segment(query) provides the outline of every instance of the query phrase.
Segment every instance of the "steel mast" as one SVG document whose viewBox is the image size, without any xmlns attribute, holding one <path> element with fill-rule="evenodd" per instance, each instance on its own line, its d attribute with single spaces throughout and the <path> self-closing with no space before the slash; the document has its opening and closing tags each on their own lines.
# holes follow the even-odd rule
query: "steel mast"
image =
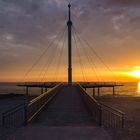
<svg viewBox="0 0 140 140">
<path fill-rule="evenodd" d="M 68 31 L 68 85 L 72 85 L 72 28 L 71 13 L 71 4 L 68 5 L 69 10 L 68 15 L 69 15 L 68 19 L 69 18 L 67 23 Z"/>
</svg>

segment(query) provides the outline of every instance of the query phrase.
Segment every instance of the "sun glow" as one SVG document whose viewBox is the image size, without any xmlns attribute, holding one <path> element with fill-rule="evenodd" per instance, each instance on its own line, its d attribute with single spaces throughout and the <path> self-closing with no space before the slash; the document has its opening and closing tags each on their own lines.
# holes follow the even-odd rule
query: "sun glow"
<svg viewBox="0 0 140 140">
<path fill-rule="evenodd" d="M 135 77 L 140 78 L 140 70 L 136 70 L 132 72 L 131 71 L 131 75 Z"/>
</svg>

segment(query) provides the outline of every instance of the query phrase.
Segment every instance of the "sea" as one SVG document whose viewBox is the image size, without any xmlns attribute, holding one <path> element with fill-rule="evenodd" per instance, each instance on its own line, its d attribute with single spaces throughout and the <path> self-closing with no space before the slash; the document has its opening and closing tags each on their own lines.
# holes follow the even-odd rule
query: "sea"
<svg viewBox="0 0 140 140">
<path fill-rule="evenodd" d="M 117 87 L 115 87 L 115 95 L 118 96 L 140 96 L 140 82 L 124 82 L 120 84 L 123 84 L 123 86 Z M 0 83 L 0 94 L 25 94 L 26 91 L 25 87 L 18 87 L 17 85 L 21 83 L 10 83 L 4 82 L 6 83 Z M 100 95 L 103 96 L 112 95 L 113 91 L 113 89 L 111 88 L 101 88 L 100 91 Z M 36 94 L 36 95 L 41 93 L 41 92 L 40 88 L 29 88 L 29 94 L 32 95 Z M 92 89 L 87 89 L 87 92 L 90 94 L 92 94 Z M 97 91 L 96 89 L 96 93 L 97 95 Z"/>
</svg>

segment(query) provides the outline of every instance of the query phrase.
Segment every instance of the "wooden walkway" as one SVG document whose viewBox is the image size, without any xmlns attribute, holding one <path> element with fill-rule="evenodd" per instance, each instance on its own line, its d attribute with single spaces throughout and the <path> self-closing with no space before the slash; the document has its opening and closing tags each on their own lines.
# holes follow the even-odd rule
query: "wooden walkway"
<svg viewBox="0 0 140 140">
<path fill-rule="evenodd" d="M 56 96 L 53 100 L 38 116 L 34 121 L 27 126 L 19 129 L 13 134 L 9 137 L 14 139 L 15 140 L 25 140 L 23 139 L 30 140 L 37 140 L 39 139 L 44 140 L 48 139 L 49 140 L 86 140 L 90 139 L 95 140 L 104 140 L 106 139 L 111 140 L 110 136 L 107 133 L 104 129 L 95 124 L 92 118 L 84 104 L 80 95 L 80 92 L 76 86 L 72 86 L 72 87 L 65 86 L 65 87 L 58 91 Z"/>
<path fill-rule="evenodd" d="M 57 95 L 48 107 L 39 114 L 37 119 L 32 123 L 35 124 L 39 124 L 55 126 L 93 126 L 94 124 L 92 118 L 92 117 L 87 110 L 81 97 L 77 87 L 75 86 L 71 87 L 65 86 L 64 88 L 59 91 L 58 91 Z"/>
</svg>

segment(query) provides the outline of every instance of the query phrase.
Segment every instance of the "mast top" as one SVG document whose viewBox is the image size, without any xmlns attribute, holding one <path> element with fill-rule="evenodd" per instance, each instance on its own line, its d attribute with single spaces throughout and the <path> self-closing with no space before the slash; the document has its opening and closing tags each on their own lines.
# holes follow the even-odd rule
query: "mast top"
<svg viewBox="0 0 140 140">
<path fill-rule="evenodd" d="M 68 6 L 69 10 L 69 21 L 71 21 L 71 4 L 69 2 Z"/>
<path fill-rule="evenodd" d="M 68 5 L 69 9 L 71 6 L 70 2 Z"/>
</svg>

